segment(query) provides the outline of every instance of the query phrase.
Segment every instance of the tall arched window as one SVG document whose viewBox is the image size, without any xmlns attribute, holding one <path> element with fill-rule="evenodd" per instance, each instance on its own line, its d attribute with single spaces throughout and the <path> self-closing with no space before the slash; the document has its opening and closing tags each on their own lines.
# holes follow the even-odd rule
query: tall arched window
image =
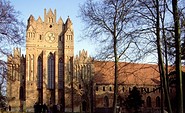
<svg viewBox="0 0 185 113">
<path fill-rule="evenodd" d="M 31 64 L 31 55 L 29 53 L 28 58 L 28 81 L 30 81 L 30 76 Z"/>
<path fill-rule="evenodd" d="M 156 107 L 160 107 L 160 97 L 158 95 L 156 98 Z"/>
<path fill-rule="evenodd" d="M 63 79 L 64 77 L 63 78 L 64 68 L 63 70 L 64 66 L 63 67 L 64 63 L 63 65 L 63 59 L 61 58 L 59 59 L 58 70 L 58 79 L 59 89 L 62 89 L 63 87 Z"/>
<path fill-rule="evenodd" d="M 151 98 L 152 97 L 148 96 L 146 101 L 147 107 L 151 107 Z"/>
<path fill-rule="evenodd" d="M 104 99 L 104 107 L 109 107 L 109 100 L 107 96 L 105 96 Z"/>
<path fill-rule="evenodd" d="M 16 63 L 15 66 L 15 80 L 19 80 L 16 78 L 18 78 L 17 73 L 18 75 L 18 68 L 16 67 L 18 67 Z"/>
<path fill-rule="evenodd" d="M 13 64 L 10 64 L 11 75 L 10 73 L 11 77 L 10 75 L 12 81 L 13 79 Z"/>
<path fill-rule="evenodd" d="M 34 55 L 31 55 L 31 70 L 30 74 L 31 72 L 30 80 L 33 81 L 34 79 Z"/>
<path fill-rule="evenodd" d="M 19 82 L 20 78 L 20 65 L 18 64 L 16 68 L 17 75 L 17 79 Z"/>
<path fill-rule="evenodd" d="M 41 89 L 42 88 L 43 76 L 43 69 L 42 71 L 43 68 L 42 63 L 42 59 L 39 55 L 38 60 L 37 66 L 38 64 L 37 69 L 37 75 L 38 85 L 38 89 Z"/>
<path fill-rule="evenodd" d="M 55 63 L 54 58 L 54 56 L 51 52 L 48 57 L 48 70 L 47 68 L 48 72 L 48 88 L 50 89 L 54 89 L 54 84 L 55 82 L 54 83 L 55 79 L 54 81 L 55 77 L 55 68 L 54 61 Z"/>
<path fill-rule="evenodd" d="M 16 78 L 16 65 L 14 64 L 12 65 L 13 69 L 13 72 L 12 77 L 14 81 Z"/>
</svg>

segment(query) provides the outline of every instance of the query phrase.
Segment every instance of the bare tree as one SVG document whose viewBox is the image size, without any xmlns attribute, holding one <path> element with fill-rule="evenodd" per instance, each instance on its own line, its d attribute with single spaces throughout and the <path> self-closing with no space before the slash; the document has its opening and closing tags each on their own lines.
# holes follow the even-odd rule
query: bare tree
<svg viewBox="0 0 185 113">
<path fill-rule="evenodd" d="M 1 92 L 2 90 L 3 84 L 5 83 L 6 77 L 6 68 L 7 68 L 5 60 L 6 56 L 10 53 L 13 46 L 14 45 L 18 45 L 23 44 L 24 38 L 24 27 L 25 29 L 23 22 L 19 20 L 19 16 L 20 12 L 17 12 L 14 8 L 9 1 L 4 0 L 0 0 L 0 41 L 1 45 L 0 46 L 0 68 L 1 66 L 2 70 L 0 70 L 0 82 L 1 80 L 0 86 Z"/>
<path fill-rule="evenodd" d="M 181 47 L 180 32 L 181 32 L 180 27 L 179 19 L 180 19 L 178 11 L 178 1 L 176 0 L 172 0 L 173 13 L 174 23 L 175 38 L 175 42 L 176 58 L 176 74 L 178 77 L 178 90 L 177 90 L 179 93 L 178 111 L 179 113 L 183 113 L 183 96 L 182 81 L 182 76 L 181 61 L 181 55 L 182 55 L 181 51 Z"/>
<path fill-rule="evenodd" d="M 156 50 L 158 61 L 159 71 L 161 80 L 162 92 L 161 91 L 162 108 L 161 108 L 163 113 L 163 89 L 164 91 L 165 97 L 167 101 L 167 104 L 168 112 L 172 113 L 171 104 L 170 100 L 168 83 L 167 79 L 168 71 L 168 64 L 167 47 L 166 32 L 172 26 L 168 26 L 168 22 L 166 16 L 169 16 L 169 10 L 167 13 L 167 4 L 166 0 L 138 0 L 138 8 L 141 10 L 137 10 L 138 14 L 137 16 L 141 18 L 137 21 L 142 21 L 144 27 L 139 31 L 142 31 L 140 32 L 145 34 L 146 37 L 147 35 L 147 34 L 152 35 L 152 39 L 151 37 L 147 37 L 153 43 L 153 47 L 156 48 L 157 52 Z M 164 63 L 166 63 L 165 67 L 164 64 Z M 164 42 L 163 44 L 161 43 Z M 163 59 L 165 58 L 166 60 Z"/>
<path fill-rule="evenodd" d="M 152 38 L 149 37 L 154 44 L 154 48 L 157 48 L 158 57 L 158 61 L 161 78 L 161 83 L 162 87 L 160 87 L 164 89 L 165 96 L 167 100 L 167 103 L 168 111 L 172 113 L 170 100 L 169 96 L 168 79 L 167 77 L 169 73 L 168 67 L 168 63 L 174 64 L 174 62 L 181 61 L 180 59 L 179 61 L 179 56 L 181 52 L 176 52 L 179 51 L 180 44 L 179 44 L 177 49 L 177 42 L 179 43 L 181 42 L 180 33 L 179 34 L 179 39 L 175 41 L 174 39 L 177 39 L 177 30 L 174 24 L 178 25 L 177 24 L 179 20 L 178 18 L 179 14 L 177 13 L 175 17 L 174 14 L 175 11 L 169 8 L 169 5 L 171 5 L 171 2 L 164 0 L 138 0 L 139 5 L 138 5 L 140 10 L 137 10 L 138 14 L 137 16 L 141 18 L 137 20 L 140 22 L 138 23 L 142 23 L 144 27 L 140 31 L 140 33 L 147 34 L 154 34 Z M 175 8 L 182 12 L 181 14 L 183 14 L 184 8 L 183 7 L 179 8 Z M 177 68 L 180 68 L 181 64 L 176 64 Z M 173 16 L 174 18 L 174 22 L 168 18 L 172 18 Z M 175 74 L 179 76 L 179 73 Z M 172 4 L 175 2 L 173 0 Z M 175 56 L 176 58 L 178 60 L 175 60 Z M 180 25 L 179 28 L 178 30 L 180 30 Z M 163 97 L 163 94 L 160 96 Z M 182 101 L 182 98 L 179 100 Z M 169 58 L 171 59 L 173 60 L 169 60 Z M 166 64 L 164 67 L 164 63 Z M 183 18 L 183 16 L 180 17 Z"/>
<path fill-rule="evenodd" d="M 113 60 L 114 62 L 114 92 L 113 109 L 113 113 L 116 113 L 117 100 L 118 88 L 117 77 L 118 79 L 118 62 L 121 60 L 131 61 L 135 61 L 136 59 L 141 57 L 140 53 L 136 53 L 142 51 L 142 50 L 137 43 L 136 38 L 137 40 L 135 33 L 136 32 L 134 22 L 134 13 L 133 9 L 136 3 L 136 0 L 107 0 L 99 1 L 87 0 L 80 8 L 80 12 L 81 12 L 80 16 L 85 23 L 86 23 L 86 27 L 84 31 L 87 37 L 95 41 L 100 44 L 101 51 L 100 51 L 98 55 L 101 56 L 102 59 L 107 60 Z M 136 52 L 136 50 L 140 50 L 138 51 Z"/>
</svg>

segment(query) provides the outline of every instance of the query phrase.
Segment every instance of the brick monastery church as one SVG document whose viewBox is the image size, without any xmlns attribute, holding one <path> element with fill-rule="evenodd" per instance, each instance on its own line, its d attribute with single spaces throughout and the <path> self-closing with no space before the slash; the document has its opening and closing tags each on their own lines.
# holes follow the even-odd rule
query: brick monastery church
<svg viewBox="0 0 185 113">
<path fill-rule="evenodd" d="M 57 21 L 56 11 L 48 10 L 44 9 L 44 20 L 39 17 L 36 19 L 31 15 L 28 19 L 26 34 L 26 56 L 22 55 L 20 48 L 14 48 L 13 54 L 8 57 L 8 70 L 7 93 L 8 103 L 15 112 L 25 108 L 28 111 L 33 111 L 33 107 L 35 103 L 47 104 L 47 106 L 56 105 L 61 105 L 64 111 L 70 111 L 74 110 L 75 112 L 84 111 L 88 111 L 90 108 L 94 110 L 110 109 L 112 107 L 114 86 L 114 63 L 111 61 L 97 61 L 92 59 L 85 50 L 80 51 L 79 54 L 74 56 L 74 34 L 72 22 L 69 17 L 65 22 L 60 17 Z M 119 71 L 118 84 L 119 86 L 118 91 L 119 107 L 124 100 L 135 85 L 140 90 L 144 103 L 141 108 L 147 111 L 156 111 L 160 109 L 161 99 L 160 90 L 152 91 L 160 86 L 159 79 L 158 66 L 151 64 L 143 64 L 133 63 L 119 62 Z M 176 90 L 172 89 L 169 91 L 173 92 Z M 145 93 L 147 92 L 154 91 L 151 93 Z"/>
</svg>

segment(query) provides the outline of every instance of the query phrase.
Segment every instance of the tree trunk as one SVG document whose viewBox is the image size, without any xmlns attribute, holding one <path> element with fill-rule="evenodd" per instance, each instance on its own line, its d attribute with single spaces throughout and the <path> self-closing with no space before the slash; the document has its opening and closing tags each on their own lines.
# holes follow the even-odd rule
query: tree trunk
<svg viewBox="0 0 185 113">
<path fill-rule="evenodd" d="M 163 62 L 162 54 L 161 50 L 161 46 L 160 41 L 161 43 L 160 38 L 160 29 L 159 14 L 159 2 L 160 1 L 156 0 L 156 9 L 157 15 L 156 30 L 157 44 L 158 58 L 158 62 L 160 75 L 161 79 L 161 83 L 163 87 L 162 89 L 164 89 L 165 96 L 167 101 L 167 105 L 168 111 L 170 113 L 172 113 L 171 104 L 169 96 L 169 94 L 167 82 L 165 74 L 165 70 Z"/>
<path fill-rule="evenodd" d="M 118 64 L 117 49 L 117 39 L 115 35 L 114 35 L 113 39 L 114 37 L 113 41 L 114 39 L 114 59 L 115 57 L 114 66 L 115 70 L 114 75 L 114 93 L 113 108 L 113 113 L 116 113 L 117 101 L 117 99 L 118 95 L 117 97 L 118 89 L 118 85 L 117 81 L 118 75 Z"/>
<path fill-rule="evenodd" d="M 178 79 L 177 89 L 178 87 L 177 91 L 179 91 L 178 100 L 178 107 L 179 105 L 177 112 L 179 113 L 183 113 L 183 95 L 182 82 L 182 78 L 181 63 L 181 49 L 180 42 L 181 44 L 180 39 L 180 29 L 179 18 L 178 9 L 177 0 L 172 0 L 173 14 L 174 21 L 175 33 L 175 40 L 176 56 L 176 75 Z"/>
</svg>

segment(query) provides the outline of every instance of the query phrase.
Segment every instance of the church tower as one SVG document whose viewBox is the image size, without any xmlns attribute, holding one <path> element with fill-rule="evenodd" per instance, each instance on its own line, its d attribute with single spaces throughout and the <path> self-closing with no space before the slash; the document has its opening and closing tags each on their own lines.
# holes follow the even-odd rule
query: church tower
<svg viewBox="0 0 185 113">
<path fill-rule="evenodd" d="M 8 103 L 13 109 L 18 111 L 18 110 L 22 109 L 22 102 L 26 101 L 25 100 L 25 77 L 25 57 L 22 55 L 21 57 L 21 49 L 19 48 L 14 48 L 13 50 L 13 54 L 9 55 L 7 59 L 7 91 L 7 99 Z"/>
<path fill-rule="evenodd" d="M 70 79 L 69 68 L 69 59 L 74 56 L 74 35 L 73 26 L 69 16 L 64 24 L 61 16 L 57 21 L 56 10 L 52 11 L 51 8 L 48 12 L 44 8 L 44 21 L 39 16 L 37 20 L 31 15 L 28 20 L 28 23 L 26 33 L 26 108 L 33 108 L 33 106 L 36 102 L 50 104 L 60 104 L 65 105 L 65 85 L 69 84 Z"/>
</svg>

